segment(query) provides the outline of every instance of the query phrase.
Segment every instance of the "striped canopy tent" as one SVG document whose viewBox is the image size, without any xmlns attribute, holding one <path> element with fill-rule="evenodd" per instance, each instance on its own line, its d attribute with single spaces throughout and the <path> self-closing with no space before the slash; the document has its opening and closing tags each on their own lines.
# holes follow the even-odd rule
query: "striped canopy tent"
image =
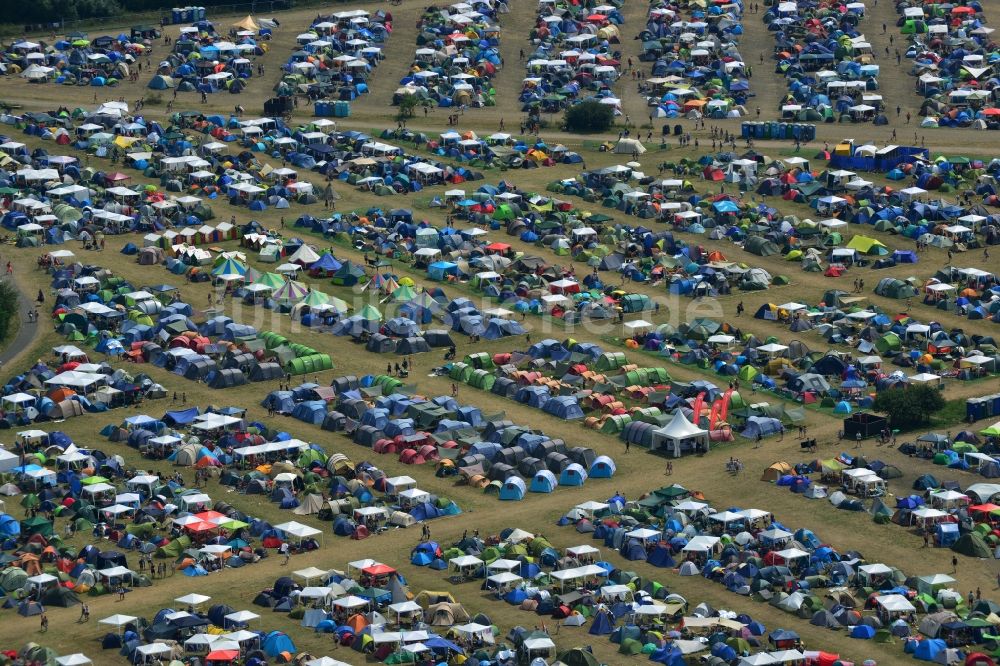
<svg viewBox="0 0 1000 666">
<path fill-rule="evenodd" d="M 274 300 L 280 302 L 297 303 L 305 298 L 308 294 L 309 290 L 307 286 L 299 282 L 293 280 L 289 280 L 275 291 L 273 295 Z"/>
<path fill-rule="evenodd" d="M 270 287 L 273 289 L 277 290 L 284 286 L 286 281 L 280 274 L 267 272 L 262 275 L 253 282 L 257 284 L 262 284 Z"/>
<path fill-rule="evenodd" d="M 327 305 L 332 307 L 340 314 L 344 314 L 350 309 L 347 303 L 343 300 L 336 297 L 330 296 Z"/>
<path fill-rule="evenodd" d="M 245 270 L 244 277 L 247 283 L 253 283 L 257 282 L 260 278 L 262 274 L 256 269 L 252 267 L 247 267 Z"/>
<path fill-rule="evenodd" d="M 382 293 L 386 294 L 390 294 L 397 290 L 400 286 L 393 277 L 390 276 L 381 286 Z"/>
<path fill-rule="evenodd" d="M 314 307 L 328 304 L 332 300 L 330 296 L 323 292 L 310 289 L 308 293 L 301 303 L 310 307 Z"/>
<path fill-rule="evenodd" d="M 392 297 L 394 301 L 404 302 L 413 300 L 417 295 L 413 288 L 409 286 L 400 286 L 392 292 Z"/>
<path fill-rule="evenodd" d="M 364 320 L 382 321 L 383 317 L 380 311 L 372 305 L 368 304 L 361 309 L 359 314 Z"/>
<path fill-rule="evenodd" d="M 383 293 L 391 293 L 391 291 L 399 286 L 391 276 L 377 272 L 374 276 L 365 286 L 368 289 L 379 291 Z"/>
<path fill-rule="evenodd" d="M 245 277 L 247 270 L 247 266 L 232 258 L 227 258 L 217 264 L 211 271 L 212 276 L 231 275 L 240 275 Z"/>
</svg>

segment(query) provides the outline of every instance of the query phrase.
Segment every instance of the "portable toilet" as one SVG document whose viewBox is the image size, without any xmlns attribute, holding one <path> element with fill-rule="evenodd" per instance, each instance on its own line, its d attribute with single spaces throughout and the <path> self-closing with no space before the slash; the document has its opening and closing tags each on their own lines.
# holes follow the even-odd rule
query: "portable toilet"
<svg viewBox="0 0 1000 666">
<path fill-rule="evenodd" d="M 936 539 L 939 547 L 950 547 L 959 539 L 959 527 L 957 523 L 939 523 L 936 527 Z"/>
</svg>

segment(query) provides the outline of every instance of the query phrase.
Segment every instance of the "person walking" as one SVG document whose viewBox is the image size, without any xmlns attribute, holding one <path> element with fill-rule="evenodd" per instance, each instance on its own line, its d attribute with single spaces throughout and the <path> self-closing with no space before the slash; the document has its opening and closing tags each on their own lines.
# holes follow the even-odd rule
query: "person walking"
<svg viewBox="0 0 1000 666">
<path fill-rule="evenodd" d="M 952 572 L 950 573 L 957 573 L 957 571 L 958 561 L 957 556 L 953 555 L 951 560 L 952 566 Z"/>
<path fill-rule="evenodd" d="M 40 629 L 42 633 L 47 633 L 49 626 L 49 621 L 46 613 L 42 612 L 40 619 Z"/>
</svg>

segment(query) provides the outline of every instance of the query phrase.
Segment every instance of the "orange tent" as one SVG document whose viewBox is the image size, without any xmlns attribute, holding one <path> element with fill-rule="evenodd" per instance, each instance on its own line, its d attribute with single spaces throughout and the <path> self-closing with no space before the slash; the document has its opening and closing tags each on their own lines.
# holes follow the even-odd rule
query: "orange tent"
<svg viewBox="0 0 1000 666">
<path fill-rule="evenodd" d="M 73 390 L 65 387 L 55 389 L 48 394 L 48 397 L 54 402 L 58 403 L 71 397 L 77 393 Z"/>
<path fill-rule="evenodd" d="M 351 627 L 355 634 L 360 633 L 364 628 L 368 626 L 368 622 L 362 614 L 355 614 L 349 617 L 345 625 Z"/>
<path fill-rule="evenodd" d="M 20 559 L 20 567 L 30 576 L 40 575 L 42 572 L 39 557 L 32 553 L 24 553 Z"/>
</svg>

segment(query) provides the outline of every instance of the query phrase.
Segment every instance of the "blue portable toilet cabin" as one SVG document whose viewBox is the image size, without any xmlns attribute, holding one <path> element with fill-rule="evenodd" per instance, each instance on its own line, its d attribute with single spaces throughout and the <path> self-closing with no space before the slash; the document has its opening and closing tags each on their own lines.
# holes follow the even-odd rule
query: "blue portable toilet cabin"
<svg viewBox="0 0 1000 666">
<path fill-rule="evenodd" d="M 936 526 L 936 536 L 937 544 L 941 547 L 950 547 L 959 539 L 959 527 L 957 523 L 941 523 Z"/>
</svg>

